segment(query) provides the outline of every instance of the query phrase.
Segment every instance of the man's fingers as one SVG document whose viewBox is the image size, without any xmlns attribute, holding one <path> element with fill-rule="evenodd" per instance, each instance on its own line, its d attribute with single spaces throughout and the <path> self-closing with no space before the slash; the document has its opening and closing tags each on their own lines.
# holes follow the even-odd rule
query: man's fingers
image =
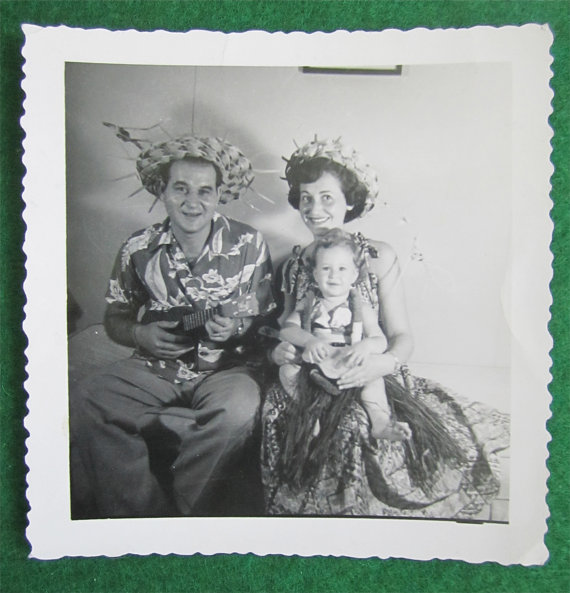
<svg viewBox="0 0 570 593">
<path fill-rule="evenodd" d="M 163 350 L 172 352 L 177 351 L 186 351 L 192 348 L 192 345 L 187 344 L 183 346 L 179 343 L 172 342 L 168 341 L 160 340 L 157 345 L 157 347 Z"/>
<path fill-rule="evenodd" d="M 218 333 L 223 334 L 233 330 L 234 326 L 234 321 L 235 320 L 218 316 L 215 316 L 214 319 L 210 320 L 206 323 L 206 328 L 210 334 L 214 333 Z M 220 322 L 217 320 L 223 320 Z"/>
<path fill-rule="evenodd" d="M 180 344 L 189 342 L 189 337 L 185 336 L 186 335 L 175 334 L 166 330 L 162 329 L 158 335 L 158 340 L 166 344 Z"/>
<path fill-rule="evenodd" d="M 161 345 L 158 349 L 159 354 L 168 358 L 176 358 L 185 354 L 192 349 L 192 347 L 180 348 L 179 346 L 169 345 Z"/>
<path fill-rule="evenodd" d="M 225 342 L 230 338 L 234 331 L 234 327 L 233 322 L 229 327 L 221 325 L 213 321 L 209 321 L 206 325 L 206 329 L 208 333 L 210 339 L 215 342 Z"/>
<path fill-rule="evenodd" d="M 157 326 L 164 329 L 172 329 L 176 327 L 179 323 L 180 322 L 174 321 L 167 321 L 163 320 L 157 322 Z"/>
<path fill-rule="evenodd" d="M 234 325 L 234 319 L 232 318 L 224 317 L 217 314 L 216 313 L 213 317 L 212 321 L 216 324 L 222 328 L 227 329 L 228 329 Z"/>
</svg>

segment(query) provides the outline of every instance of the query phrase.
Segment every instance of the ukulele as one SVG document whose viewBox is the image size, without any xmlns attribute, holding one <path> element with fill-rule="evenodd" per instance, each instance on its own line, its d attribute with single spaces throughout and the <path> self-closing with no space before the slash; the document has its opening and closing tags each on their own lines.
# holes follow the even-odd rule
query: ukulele
<svg viewBox="0 0 570 593">
<path fill-rule="evenodd" d="M 234 319 L 239 318 L 252 317 L 259 314 L 259 304 L 255 294 L 244 294 L 221 303 L 213 308 L 201 310 L 197 310 L 190 306 L 181 306 L 173 307 L 165 311 L 155 310 L 146 310 L 141 321 L 144 324 L 157 321 L 173 321 L 178 322 L 176 326 L 171 329 L 177 332 L 188 333 L 195 329 L 202 327 L 211 319 L 216 315 Z"/>
</svg>

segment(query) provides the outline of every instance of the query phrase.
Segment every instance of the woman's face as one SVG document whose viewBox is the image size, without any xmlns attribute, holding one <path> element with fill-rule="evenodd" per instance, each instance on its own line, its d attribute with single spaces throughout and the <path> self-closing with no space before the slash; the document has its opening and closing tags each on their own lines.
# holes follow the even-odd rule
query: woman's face
<svg viewBox="0 0 570 593">
<path fill-rule="evenodd" d="M 325 171 L 314 183 L 300 183 L 300 191 L 299 210 L 304 223 L 315 236 L 320 235 L 333 228 L 343 227 L 346 211 L 351 208 L 348 206 L 339 181 L 335 175 Z"/>
</svg>

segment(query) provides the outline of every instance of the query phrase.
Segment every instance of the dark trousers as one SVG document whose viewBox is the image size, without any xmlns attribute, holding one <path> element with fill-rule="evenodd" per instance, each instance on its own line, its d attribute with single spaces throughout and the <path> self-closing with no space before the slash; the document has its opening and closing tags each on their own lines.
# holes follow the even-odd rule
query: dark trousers
<svg viewBox="0 0 570 593">
<path fill-rule="evenodd" d="M 70 390 L 71 466 L 72 501 L 75 509 L 74 518 L 92 517 L 143 517 L 198 514 L 216 485 L 229 478 L 255 427 L 260 400 L 260 388 L 244 367 L 217 372 L 204 379 L 175 384 L 152 373 L 142 359 L 132 358 L 114 364 Z"/>
</svg>

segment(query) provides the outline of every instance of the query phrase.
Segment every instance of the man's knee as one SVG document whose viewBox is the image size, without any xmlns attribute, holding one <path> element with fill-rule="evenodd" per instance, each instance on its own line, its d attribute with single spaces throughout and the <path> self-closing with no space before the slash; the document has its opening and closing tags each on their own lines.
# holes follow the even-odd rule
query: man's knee
<svg viewBox="0 0 570 593">
<path fill-rule="evenodd" d="M 260 405 L 260 390 L 259 386 L 255 380 L 245 373 L 237 373 L 231 377 L 231 391 L 226 399 L 224 403 L 224 422 L 228 429 L 238 432 L 246 430 L 252 431 L 258 417 L 258 413 Z"/>
<path fill-rule="evenodd" d="M 93 406 L 97 393 L 100 392 L 99 376 L 92 376 L 70 386 L 69 395 L 69 405 L 71 425 L 73 429 L 78 423 L 82 423 L 92 416 L 94 407 Z"/>
</svg>

